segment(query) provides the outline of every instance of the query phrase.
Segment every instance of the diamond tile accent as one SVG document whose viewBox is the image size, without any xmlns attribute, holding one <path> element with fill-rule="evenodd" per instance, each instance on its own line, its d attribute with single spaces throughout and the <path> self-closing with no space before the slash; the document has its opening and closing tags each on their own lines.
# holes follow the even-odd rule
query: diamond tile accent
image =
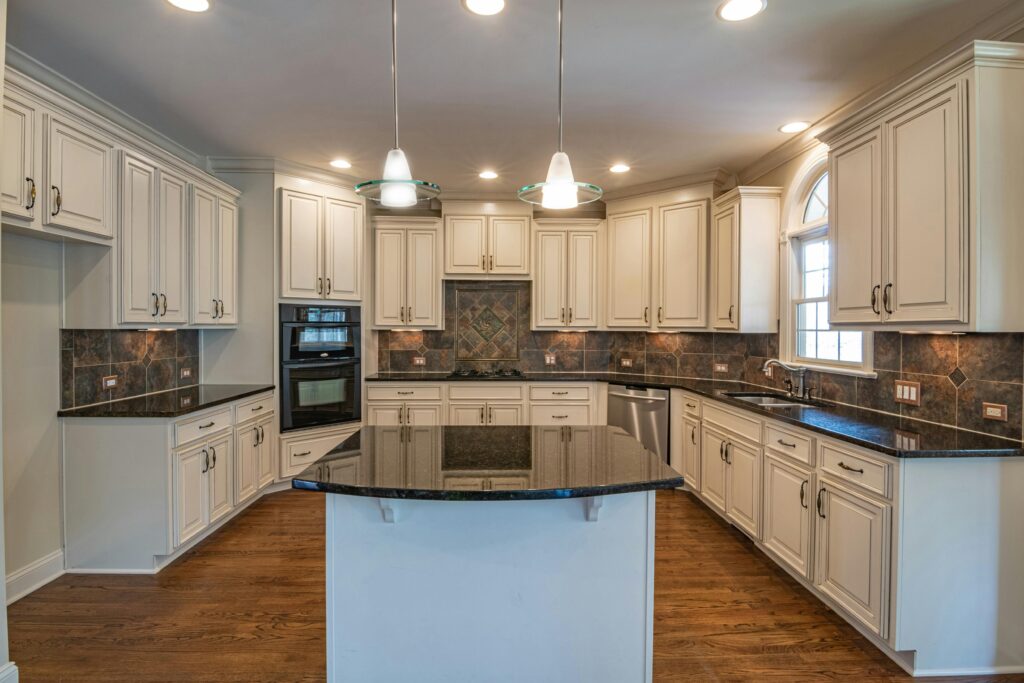
<svg viewBox="0 0 1024 683">
<path fill-rule="evenodd" d="M 474 318 L 470 324 L 477 333 L 487 341 L 489 341 L 505 327 L 504 323 L 497 316 L 490 307 L 486 307 Z"/>
<path fill-rule="evenodd" d="M 459 284 L 455 288 L 456 360 L 469 361 L 519 360 L 519 320 L 520 288 L 497 287 L 493 285 Z"/>
<path fill-rule="evenodd" d="M 968 379 L 965 373 L 957 366 L 953 371 L 949 373 L 948 377 L 953 384 L 958 388 Z"/>
</svg>

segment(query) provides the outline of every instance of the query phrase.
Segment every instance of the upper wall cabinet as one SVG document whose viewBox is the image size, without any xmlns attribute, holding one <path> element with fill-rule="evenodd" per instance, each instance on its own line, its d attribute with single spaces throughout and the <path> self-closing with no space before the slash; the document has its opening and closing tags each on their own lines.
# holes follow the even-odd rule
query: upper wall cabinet
<svg viewBox="0 0 1024 683">
<path fill-rule="evenodd" d="M 455 215 L 445 215 L 444 257 L 445 274 L 458 276 L 475 275 L 502 276 L 521 276 L 530 274 L 530 241 L 531 217 L 524 216 Z"/>
<path fill-rule="evenodd" d="M 443 285 L 441 273 L 441 228 L 439 220 L 416 218 L 377 219 L 374 226 L 374 327 L 389 329 L 413 328 L 418 329 L 443 327 Z"/>
<path fill-rule="evenodd" d="M 42 180 L 38 173 L 41 142 L 37 142 L 39 122 L 36 111 L 30 104 L 22 102 L 15 96 L 8 94 L 4 99 L 3 135 L 0 174 L 0 199 L 4 215 L 20 217 L 32 221 L 37 216 Z"/>
<path fill-rule="evenodd" d="M 191 232 L 192 292 L 191 322 L 197 325 L 212 326 L 237 325 L 238 235 L 237 208 L 232 201 L 207 188 L 195 186 L 192 193 L 192 228 Z"/>
<path fill-rule="evenodd" d="M 627 213 L 608 215 L 608 222 L 607 322 L 608 327 L 624 327 L 647 328 L 651 323 L 650 311 L 651 261 L 651 210 L 642 210 Z"/>
<path fill-rule="evenodd" d="M 781 188 L 767 187 L 738 187 L 718 197 L 714 203 L 714 214 L 711 223 L 711 325 L 714 329 L 752 333 L 772 333 L 778 331 L 778 266 Z"/>
<path fill-rule="evenodd" d="M 361 297 L 363 228 L 363 207 L 361 203 L 318 194 L 312 194 L 282 188 L 280 195 L 281 235 L 282 242 L 281 261 L 281 294 L 282 298 L 323 299 L 345 301 L 359 301 Z"/>
<path fill-rule="evenodd" d="M 1007 152 L 1024 146 L 1024 119 L 1018 114 L 1024 106 L 1024 44 L 976 42 L 908 81 L 820 136 L 830 147 L 830 236 L 832 243 L 831 323 L 861 327 L 994 332 L 1024 331 L 1024 309 L 1012 294 L 1024 290 L 1024 235 L 1020 230 L 1020 218 L 1024 213 L 1024 193 L 1020 193 L 1020 178 L 1024 176 L 1024 156 Z"/>
<path fill-rule="evenodd" d="M 578 220 L 559 223 L 544 222 L 538 225 L 535 234 L 535 255 L 534 280 L 532 290 L 533 328 L 538 329 L 596 328 L 599 323 L 599 270 L 601 239 L 601 221 Z"/>
</svg>

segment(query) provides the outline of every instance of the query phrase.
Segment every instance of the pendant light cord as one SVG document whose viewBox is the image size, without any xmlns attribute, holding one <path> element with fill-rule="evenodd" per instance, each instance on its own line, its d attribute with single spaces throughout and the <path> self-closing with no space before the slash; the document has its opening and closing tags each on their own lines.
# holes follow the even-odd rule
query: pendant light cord
<svg viewBox="0 0 1024 683">
<path fill-rule="evenodd" d="M 392 0 L 392 71 L 394 120 L 395 124 L 394 133 L 394 148 L 399 149 L 398 130 L 398 95 L 397 72 L 397 0 Z"/>
<path fill-rule="evenodd" d="M 558 29 L 559 33 L 558 42 L 559 73 L 558 80 L 558 151 L 563 152 L 563 74 L 564 68 L 563 45 L 563 6 L 564 0 L 559 0 L 558 23 Z"/>
</svg>

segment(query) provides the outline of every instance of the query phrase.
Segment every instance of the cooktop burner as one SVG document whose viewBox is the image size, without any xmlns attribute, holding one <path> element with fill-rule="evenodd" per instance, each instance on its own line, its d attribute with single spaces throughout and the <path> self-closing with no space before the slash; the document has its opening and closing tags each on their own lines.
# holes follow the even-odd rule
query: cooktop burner
<svg viewBox="0 0 1024 683">
<path fill-rule="evenodd" d="M 450 373 L 449 377 L 454 378 L 477 378 L 486 379 L 501 378 L 516 379 L 525 377 L 520 369 L 510 368 L 505 369 L 486 370 L 472 369 L 457 369 Z"/>
</svg>

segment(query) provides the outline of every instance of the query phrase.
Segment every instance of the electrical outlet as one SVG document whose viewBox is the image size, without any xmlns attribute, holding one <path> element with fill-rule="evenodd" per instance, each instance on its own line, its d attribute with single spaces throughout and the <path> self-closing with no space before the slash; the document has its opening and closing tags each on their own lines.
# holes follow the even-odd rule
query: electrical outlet
<svg viewBox="0 0 1024 683">
<path fill-rule="evenodd" d="M 1008 419 L 1008 408 L 1006 404 L 999 404 L 983 402 L 982 406 L 983 410 L 983 418 L 987 420 L 992 420 L 1006 422 Z"/>
<path fill-rule="evenodd" d="M 180 379 L 187 379 L 192 377 L 192 367 L 182 367 L 180 370 Z"/>
<path fill-rule="evenodd" d="M 726 373 L 729 371 L 728 364 L 724 363 L 714 363 L 714 373 Z"/>
<path fill-rule="evenodd" d="M 895 380 L 895 401 L 898 403 L 916 406 L 920 406 L 922 393 L 921 390 L 921 384 L 918 382 L 902 380 Z"/>
<path fill-rule="evenodd" d="M 413 358 L 413 366 L 426 366 L 426 358 L 422 356 L 417 356 Z"/>
<path fill-rule="evenodd" d="M 109 390 L 118 387 L 118 377 L 115 375 L 111 376 L 106 376 L 102 378 L 101 383 L 101 390 Z"/>
<path fill-rule="evenodd" d="M 768 378 L 773 378 L 774 366 L 769 366 L 763 369 L 763 374 Z"/>
<path fill-rule="evenodd" d="M 181 397 L 180 405 L 183 409 L 192 405 L 192 397 L 186 395 Z"/>
<path fill-rule="evenodd" d="M 557 360 L 556 359 L 556 355 L 552 353 L 546 353 L 544 357 L 544 361 L 546 366 L 552 366 L 556 365 Z"/>
<path fill-rule="evenodd" d="M 633 365 L 633 360 L 629 358 L 620 358 L 620 366 L 626 368 L 631 368 Z"/>
</svg>

